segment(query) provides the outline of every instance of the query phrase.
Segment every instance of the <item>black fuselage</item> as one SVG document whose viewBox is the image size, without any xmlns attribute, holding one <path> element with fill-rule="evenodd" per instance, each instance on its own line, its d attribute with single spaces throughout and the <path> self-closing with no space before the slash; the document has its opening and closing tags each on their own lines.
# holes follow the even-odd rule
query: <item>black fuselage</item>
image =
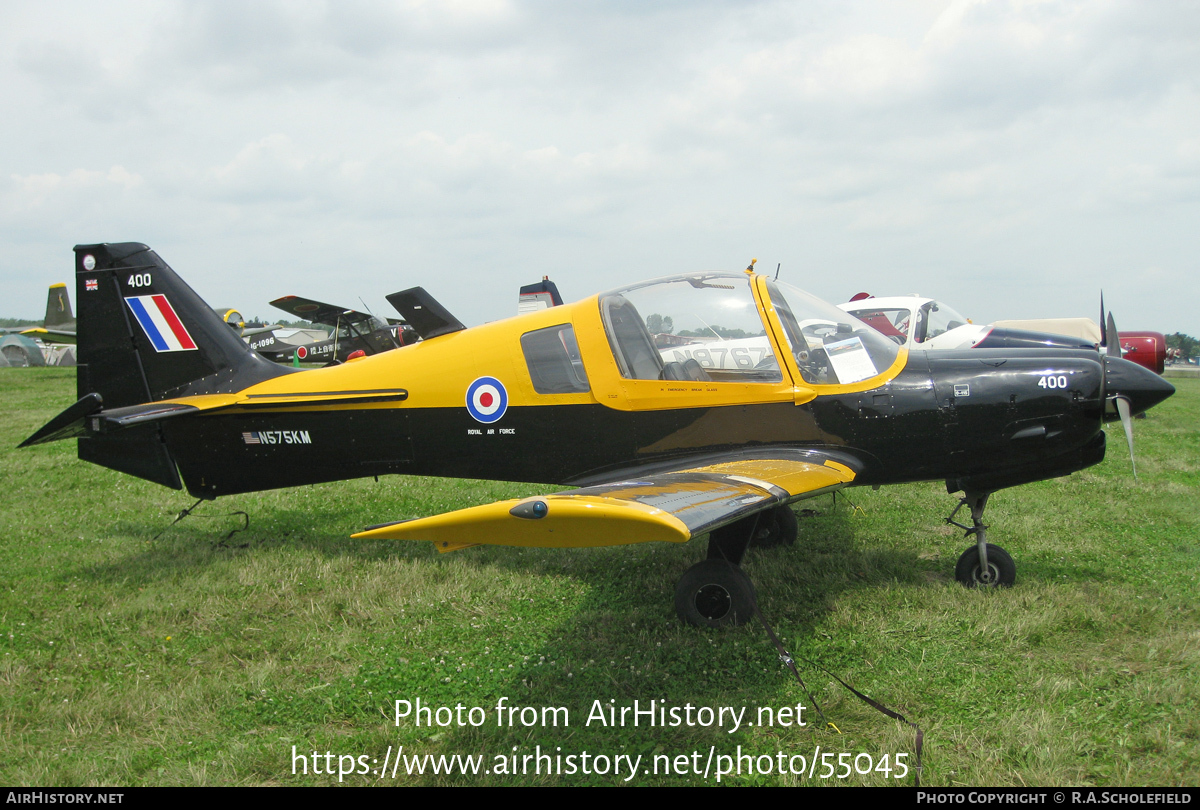
<svg viewBox="0 0 1200 810">
<path fill-rule="evenodd" d="M 761 335 L 762 362 L 735 371 L 717 364 L 693 377 L 670 375 L 639 317 L 632 335 L 603 325 L 604 311 L 638 314 L 620 293 L 469 330 L 429 331 L 421 344 L 328 369 L 296 373 L 257 356 L 153 251 L 137 243 L 76 247 L 77 292 L 80 297 L 79 400 L 25 443 L 79 437 L 79 458 L 205 497 L 384 474 L 405 474 L 585 485 L 692 468 L 720 459 L 790 457 L 810 451 L 850 467 L 856 485 L 944 479 L 951 489 L 980 493 L 1073 472 L 1104 458 L 1103 421 L 1144 411 L 1174 392 L 1169 383 L 1139 365 L 1089 349 L 1043 348 L 909 352 L 902 368 L 898 354 L 865 351 L 870 334 L 848 340 L 874 374 L 829 379 L 830 349 L 847 346 L 848 323 L 809 344 L 799 322 L 761 277 L 684 277 L 666 282 L 676 288 L 719 292 L 745 285 L 741 303 L 757 307 L 770 300 L 791 327 L 777 354 Z M 541 351 L 558 346 L 565 371 L 587 375 L 564 389 Z M 808 317 L 803 328 L 820 331 L 828 322 Z M 470 399 L 487 380 L 488 402 Z M 413 306 L 424 313 L 437 302 L 422 298 Z"/>
<path fill-rule="evenodd" d="M 291 412 L 219 413 L 163 422 L 162 428 L 190 492 L 207 497 L 261 489 L 265 480 L 278 487 L 384 474 L 432 475 L 580 485 L 633 476 L 736 450 L 751 456 L 767 448 L 819 449 L 845 458 L 857 470 L 856 485 L 943 479 L 957 488 L 990 490 L 1069 473 L 1100 461 L 1104 452 L 1102 424 L 1104 368 L 1097 352 L 1081 350 L 1003 350 L 984 353 L 977 349 L 949 352 L 913 352 L 903 372 L 881 387 L 860 393 L 826 395 L 799 406 L 788 403 L 646 411 L 617 410 L 598 405 L 511 406 L 501 424 L 489 427 L 472 419 L 465 408 L 400 407 Z"/>
</svg>

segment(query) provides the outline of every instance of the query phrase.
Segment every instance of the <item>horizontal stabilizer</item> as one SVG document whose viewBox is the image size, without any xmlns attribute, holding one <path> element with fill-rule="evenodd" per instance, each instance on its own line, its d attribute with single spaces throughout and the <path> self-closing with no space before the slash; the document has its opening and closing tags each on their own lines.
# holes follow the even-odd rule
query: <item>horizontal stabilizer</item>
<svg viewBox="0 0 1200 810">
<path fill-rule="evenodd" d="M 405 389 L 366 389 L 353 391 L 303 392 L 276 394 L 224 394 L 202 395 L 180 400 L 155 402 L 106 410 L 102 408 L 102 397 L 95 393 L 88 394 L 25 440 L 19 447 L 65 439 L 103 434 L 184 415 L 236 408 L 246 409 L 269 408 L 273 410 L 295 407 L 404 401 L 409 396 Z"/>
<path fill-rule="evenodd" d="M 168 418 L 199 412 L 200 408 L 192 405 L 177 403 L 148 403 L 146 404 L 102 411 L 91 419 L 91 432 L 104 433 L 153 422 L 158 422 Z"/>
<path fill-rule="evenodd" d="M 89 393 L 61 413 L 20 444 L 20 448 L 43 443 L 78 437 L 87 433 L 85 422 L 86 417 L 102 409 L 102 397 L 96 393 Z"/>
<path fill-rule="evenodd" d="M 24 441 L 19 447 L 67 439 L 104 434 L 177 416 L 199 412 L 201 408 L 194 405 L 167 402 L 138 405 L 106 410 L 102 409 L 102 399 L 99 394 L 89 393 L 79 400 Z"/>
</svg>

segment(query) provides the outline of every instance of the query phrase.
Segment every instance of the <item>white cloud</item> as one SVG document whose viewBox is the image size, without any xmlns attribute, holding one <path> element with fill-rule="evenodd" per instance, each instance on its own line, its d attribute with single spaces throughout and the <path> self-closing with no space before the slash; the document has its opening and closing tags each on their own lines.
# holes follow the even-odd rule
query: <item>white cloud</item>
<svg viewBox="0 0 1200 810">
<path fill-rule="evenodd" d="M 1097 287 L 1154 272 L 1194 286 L 1200 167 L 1200 13 L 1189 4 L 1122 2 L 723 3 L 579 4 L 481 2 L 46 4 L 8 3 L 0 32 L 0 78 L 13 124 L 0 131 L 0 236 L 10 248 L 0 267 L 58 267 L 74 241 L 140 239 L 181 265 L 202 267 L 221 300 L 250 310 L 285 291 L 329 298 L 383 295 L 430 267 L 454 269 L 452 309 L 469 321 L 507 315 L 513 288 L 530 276 L 560 272 L 564 289 L 580 295 L 627 280 L 696 267 L 743 267 L 750 256 L 782 262 L 818 293 L 835 299 L 867 287 L 880 294 L 920 288 L 975 316 L 999 317 L 1034 300 L 1091 316 Z M 1137 321 L 1200 334 L 1198 318 L 1182 304 L 1128 288 Z M 15 289 L 12 315 L 39 311 L 45 288 L 41 280 Z"/>
</svg>

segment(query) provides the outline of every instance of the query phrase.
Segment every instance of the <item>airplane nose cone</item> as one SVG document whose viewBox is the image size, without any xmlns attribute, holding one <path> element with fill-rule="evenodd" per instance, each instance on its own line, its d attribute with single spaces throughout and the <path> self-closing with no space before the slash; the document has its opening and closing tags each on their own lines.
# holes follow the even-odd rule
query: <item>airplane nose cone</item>
<svg viewBox="0 0 1200 810">
<path fill-rule="evenodd" d="M 1129 401 L 1132 414 L 1142 413 L 1175 393 L 1175 387 L 1161 377 L 1143 366 L 1121 358 L 1105 356 L 1106 376 L 1106 394 L 1109 399 L 1117 395 Z M 1114 408 L 1111 414 L 1106 408 L 1105 420 L 1118 418 Z"/>
</svg>

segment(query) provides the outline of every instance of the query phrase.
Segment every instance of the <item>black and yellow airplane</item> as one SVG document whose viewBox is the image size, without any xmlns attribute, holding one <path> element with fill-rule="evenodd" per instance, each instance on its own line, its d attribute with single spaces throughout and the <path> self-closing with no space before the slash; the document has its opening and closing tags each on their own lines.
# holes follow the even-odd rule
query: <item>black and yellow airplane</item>
<svg viewBox="0 0 1200 810">
<path fill-rule="evenodd" d="M 989 495 L 996 490 L 1071 473 L 1101 461 L 1106 448 L 1102 423 L 1145 411 L 1175 391 L 1163 378 L 1118 357 L 1080 348 L 908 352 L 865 324 L 802 291 L 754 273 L 696 273 L 653 281 L 467 330 L 420 286 L 388 297 L 423 338 L 420 343 L 332 367 L 300 371 L 271 363 L 250 350 L 156 254 L 141 243 L 76 246 L 80 335 L 78 401 L 21 445 L 77 437 L 79 458 L 203 497 L 390 473 L 568 484 L 572 490 L 372 527 L 354 536 L 432 541 L 441 552 L 482 544 L 551 547 L 601 546 L 709 537 L 707 559 L 690 568 L 677 584 L 675 604 L 682 620 L 699 625 L 746 622 L 754 612 L 754 589 L 739 565 L 750 543 L 789 542 L 796 534 L 790 503 L 851 486 L 942 479 L 970 511 L 972 544 L 960 558 L 955 575 L 967 585 L 1010 585 L 1016 568 L 1005 550 L 987 543 L 982 517 Z"/>
</svg>

